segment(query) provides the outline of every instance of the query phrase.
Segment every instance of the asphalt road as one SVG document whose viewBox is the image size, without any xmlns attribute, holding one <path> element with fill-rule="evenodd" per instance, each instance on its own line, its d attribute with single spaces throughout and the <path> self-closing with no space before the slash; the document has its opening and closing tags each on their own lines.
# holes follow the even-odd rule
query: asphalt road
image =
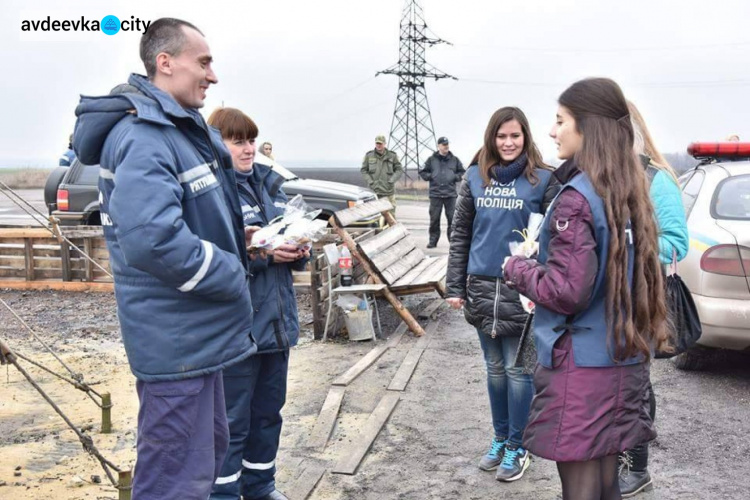
<svg viewBox="0 0 750 500">
<path fill-rule="evenodd" d="M 13 191 L 34 208 L 25 205 L 23 208 L 11 200 L 12 195 L 4 190 L 0 194 L 0 226 L 5 226 L 9 225 L 18 226 L 30 226 L 35 227 L 39 225 L 39 221 L 46 223 L 47 210 L 44 203 L 43 189 L 22 189 Z M 39 213 L 34 212 L 35 208 Z"/>
</svg>

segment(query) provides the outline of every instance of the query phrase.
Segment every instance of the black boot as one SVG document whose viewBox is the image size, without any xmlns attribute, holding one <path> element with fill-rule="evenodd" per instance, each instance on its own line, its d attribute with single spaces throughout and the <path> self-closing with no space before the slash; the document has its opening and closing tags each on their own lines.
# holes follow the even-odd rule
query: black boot
<svg viewBox="0 0 750 500">
<path fill-rule="evenodd" d="M 648 461 L 648 443 L 644 443 L 631 450 L 627 451 L 620 456 L 619 484 L 622 498 L 630 498 L 643 491 L 649 491 L 653 488 L 652 479 L 647 469 Z"/>
<path fill-rule="evenodd" d="M 270 493 L 262 497 L 252 500 L 290 500 L 285 495 L 278 490 L 275 490 Z"/>
</svg>

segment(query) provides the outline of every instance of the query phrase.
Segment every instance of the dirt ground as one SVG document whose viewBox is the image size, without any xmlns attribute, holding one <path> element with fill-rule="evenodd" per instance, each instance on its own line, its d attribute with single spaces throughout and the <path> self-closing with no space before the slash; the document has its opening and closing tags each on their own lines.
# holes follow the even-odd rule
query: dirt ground
<svg viewBox="0 0 750 500">
<path fill-rule="evenodd" d="M 436 331 L 398 405 L 354 476 L 325 473 L 310 499 L 458 499 L 501 498 L 552 500 L 561 492 L 554 464 L 536 458 L 523 480 L 510 484 L 496 483 L 493 473 L 481 472 L 476 465 L 492 436 L 482 359 L 476 334 L 459 313 L 442 307 Z M 744 357 L 726 356 L 702 373 L 677 372 L 668 361 L 655 361 L 652 376 L 658 401 L 657 420 L 659 437 L 652 447 L 651 471 L 655 482 L 655 491 L 638 496 L 642 499 L 750 499 L 750 365 Z M 0 297 L 15 309 L 74 370 L 83 373 L 87 382 L 96 382 L 95 390 L 112 392 L 114 433 L 99 434 L 100 409 L 83 393 L 23 362 L 25 367 L 77 425 L 88 429 L 101 453 L 123 469 L 134 464 L 137 405 L 134 384 L 119 337 L 114 299 L 112 294 L 0 291 Z M 376 405 L 415 339 L 408 334 L 347 388 L 337 423 L 327 447 L 321 452 L 304 447 L 332 381 L 373 348 L 373 341 L 355 343 L 339 340 L 325 343 L 311 340 L 310 313 L 306 297 L 301 297 L 302 340 L 291 356 L 288 397 L 279 460 L 278 486 L 282 491 L 309 465 L 331 466 L 347 449 Z M 101 500 L 118 498 L 96 461 L 84 453 L 72 432 L 14 368 L 0 368 L 0 499 L 19 500 L 44 498 Z M 0 303 L 0 336 L 19 352 L 61 371 L 52 359 Z M 381 308 L 385 332 L 392 332 L 398 322 L 385 304 Z M 434 297 L 420 295 L 409 300 L 410 307 L 421 307 Z M 102 484 L 92 484 L 92 474 L 101 477 Z"/>
</svg>

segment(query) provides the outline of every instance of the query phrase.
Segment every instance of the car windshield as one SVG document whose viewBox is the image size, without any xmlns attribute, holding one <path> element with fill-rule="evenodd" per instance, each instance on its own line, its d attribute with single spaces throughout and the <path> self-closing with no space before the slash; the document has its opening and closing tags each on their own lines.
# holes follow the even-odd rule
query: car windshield
<svg viewBox="0 0 750 500">
<path fill-rule="evenodd" d="M 261 154 L 256 153 L 255 161 L 262 164 L 271 166 L 273 170 L 279 174 L 287 181 L 296 179 L 300 178 L 298 176 L 281 165 L 277 162 Z"/>
<path fill-rule="evenodd" d="M 740 175 L 731 177 L 723 181 L 718 185 L 712 201 L 712 210 L 717 218 L 723 219 L 744 220 L 750 220 L 750 175 Z"/>
</svg>

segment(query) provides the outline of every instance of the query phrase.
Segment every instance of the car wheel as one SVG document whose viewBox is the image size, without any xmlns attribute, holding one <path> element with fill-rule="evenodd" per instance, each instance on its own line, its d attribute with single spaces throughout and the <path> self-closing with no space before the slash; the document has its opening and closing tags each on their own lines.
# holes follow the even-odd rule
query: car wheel
<svg viewBox="0 0 750 500">
<path fill-rule="evenodd" d="M 86 221 L 86 225 L 91 226 L 101 226 L 101 222 L 100 213 L 97 211 L 91 213 Z"/>
<path fill-rule="evenodd" d="M 44 188 L 44 201 L 49 213 L 51 214 L 52 210 L 56 209 L 57 197 L 57 192 L 59 184 L 61 183 L 64 176 L 68 171 L 70 167 L 57 167 L 48 175 Z"/>
<path fill-rule="evenodd" d="M 700 370 L 705 367 L 711 354 L 710 350 L 699 346 L 695 346 L 672 358 L 672 362 L 677 369 L 685 371 L 693 371 Z"/>
</svg>

